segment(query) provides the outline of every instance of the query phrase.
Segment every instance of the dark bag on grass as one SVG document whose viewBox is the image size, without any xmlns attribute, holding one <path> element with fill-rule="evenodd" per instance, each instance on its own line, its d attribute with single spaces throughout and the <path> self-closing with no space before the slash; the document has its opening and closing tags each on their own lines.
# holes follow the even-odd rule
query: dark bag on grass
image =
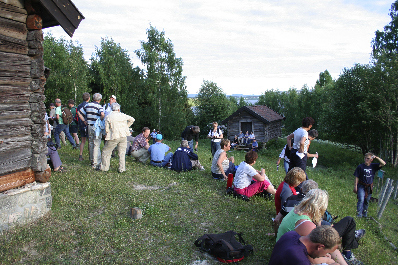
<svg viewBox="0 0 398 265">
<path fill-rule="evenodd" d="M 323 216 L 323 220 L 329 222 L 331 224 L 333 224 L 335 220 L 337 217 L 338 216 L 334 217 L 326 210 Z"/>
<path fill-rule="evenodd" d="M 237 233 L 233 231 L 229 231 L 224 233 L 218 234 L 206 234 L 200 237 L 195 241 L 195 245 L 201 249 L 201 250 L 209 253 L 215 257 L 220 261 L 224 263 L 229 263 L 238 262 L 242 260 L 254 251 L 252 245 L 245 245 L 245 242 L 242 237 L 241 233 Z M 235 235 L 238 235 L 239 241 L 236 240 Z"/>
<path fill-rule="evenodd" d="M 71 123 L 73 120 L 73 115 L 71 111 L 69 109 L 65 107 L 62 111 L 62 117 L 63 123 L 67 125 Z"/>
</svg>

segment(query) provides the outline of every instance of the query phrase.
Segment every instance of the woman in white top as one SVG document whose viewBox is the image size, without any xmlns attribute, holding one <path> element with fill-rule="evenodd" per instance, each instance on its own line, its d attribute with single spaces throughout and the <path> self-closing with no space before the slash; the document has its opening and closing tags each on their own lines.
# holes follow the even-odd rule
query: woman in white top
<svg viewBox="0 0 398 265">
<path fill-rule="evenodd" d="M 245 156 L 245 160 L 241 163 L 236 171 L 233 184 L 234 184 L 234 190 L 237 194 L 244 195 L 250 197 L 254 195 L 265 191 L 271 194 L 275 194 L 276 190 L 269 180 L 265 174 L 265 170 L 261 168 L 261 172 L 254 169 L 253 166 L 256 162 L 258 156 L 257 152 L 253 151 L 248 151 Z"/>
<path fill-rule="evenodd" d="M 223 134 L 222 130 L 218 128 L 218 124 L 217 122 L 213 122 L 213 129 L 209 131 L 208 138 L 211 138 L 211 148 L 212 156 L 214 157 L 215 152 L 221 148 L 220 144 L 222 137 L 223 139 Z"/>
<path fill-rule="evenodd" d="M 315 122 L 313 118 L 309 117 L 305 117 L 302 122 L 302 127 L 298 128 L 291 134 L 287 138 L 287 144 L 290 150 L 290 157 L 289 170 L 295 167 L 299 167 L 306 171 L 307 157 L 308 143 L 309 145 L 310 140 L 308 136 L 308 132 L 312 127 Z M 294 139 L 293 146 L 291 143 L 291 139 Z M 318 154 L 315 154 L 314 157 L 318 158 Z"/>
<path fill-rule="evenodd" d="M 229 151 L 231 147 L 230 142 L 230 140 L 224 139 L 222 139 L 220 145 L 220 149 L 216 151 L 213 157 L 211 169 L 213 178 L 216 179 L 224 179 L 226 180 L 229 173 L 234 173 L 234 157 L 227 158 L 227 151 Z"/>
</svg>

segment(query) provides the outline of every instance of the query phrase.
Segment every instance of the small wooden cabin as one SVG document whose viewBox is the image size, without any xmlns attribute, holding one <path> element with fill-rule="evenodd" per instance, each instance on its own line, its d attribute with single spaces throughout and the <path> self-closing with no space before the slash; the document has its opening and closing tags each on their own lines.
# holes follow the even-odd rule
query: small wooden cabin
<svg viewBox="0 0 398 265">
<path fill-rule="evenodd" d="M 44 86 L 46 81 L 43 57 L 43 48 L 42 44 L 43 38 L 42 28 L 60 25 L 71 37 L 84 17 L 70 0 L 0 0 L 0 192 L 25 185 L 36 180 L 42 182 L 47 181 L 51 173 L 47 165 L 46 155 L 47 151 L 47 141 L 44 136 L 45 124 Z"/>
<path fill-rule="evenodd" d="M 282 122 L 285 118 L 271 109 L 264 105 L 256 105 L 254 106 L 246 106 L 242 107 L 235 112 L 229 117 L 222 121 L 222 124 L 227 124 L 228 135 L 228 139 L 233 140 L 235 135 L 239 135 L 241 130 L 244 134 L 247 130 L 249 133 L 254 132 L 255 137 L 258 142 L 267 142 L 272 139 L 277 138 L 281 136 L 281 130 Z"/>
</svg>

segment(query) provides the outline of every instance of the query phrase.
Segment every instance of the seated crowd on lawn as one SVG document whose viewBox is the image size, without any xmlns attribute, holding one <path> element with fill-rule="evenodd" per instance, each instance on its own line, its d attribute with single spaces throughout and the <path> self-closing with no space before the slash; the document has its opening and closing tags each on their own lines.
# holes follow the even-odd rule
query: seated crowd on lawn
<svg viewBox="0 0 398 265">
<path fill-rule="evenodd" d="M 283 158 L 286 175 L 276 190 L 263 168 L 257 171 L 254 167 L 258 158 L 258 145 L 253 132 L 249 135 L 248 131 L 235 136 L 233 145 L 252 144 L 252 150 L 248 150 L 243 161 L 237 167 L 233 156 L 227 157 L 231 147 L 231 140 L 224 139 L 223 131 L 219 128 L 217 122 L 213 122 L 213 128 L 209 131 L 208 138 L 211 138 L 211 149 L 212 157 L 211 174 L 214 179 L 227 180 L 230 173 L 233 177 L 233 194 L 249 198 L 257 194 L 274 196 L 276 215 L 274 222 L 276 242 L 269 264 L 333 264 L 360 264 L 350 250 L 358 248 L 358 242 L 366 232 L 362 229 L 356 230 L 355 220 L 348 216 L 335 223 L 333 218 L 327 218 L 328 193 L 320 189 L 315 181 L 309 180 L 305 170 L 308 157 L 318 158 L 318 154 L 308 154 L 309 142 L 318 136 L 318 132 L 311 129 L 315 121 L 309 117 L 305 117 L 301 127 L 287 137 L 287 143 L 283 150 L 277 163 Z M 161 132 L 144 127 L 136 137 L 132 137 L 130 128 L 134 122 L 134 118 L 121 112 L 121 107 L 116 101 L 116 96 L 112 95 L 107 104 L 101 106 L 102 95 L 96 92 L 91 103 L 89 93 L 84 93 L 82 102 L 76 109 L 72 100 L 68 102 L 72 110 L 74 125 L 70 136 L 69 125 L 64 123 L 61 116 L 61 101 L 56 99 L 55 104 L 56 108 L 50 112 L 50 116 L 46 116 L 46 136 L 49 140 L 48 154 L 52 162 L 54 171 L 61 172 L 65 171 L 57 151 L 60 146 L 61 133 L 63 132 L 73 147 L 78 148 L 77 127 L 81 136 L 79 160 L 84 161 L 83 150 L 87 137 L 89 144 L 89 158 L 92 168 L 99 171 L 108 171 L 110 167 L 110 159 L 116 146 L 119 157 L 118 173 L 124 172 L 126 155 L 145 165 L 147 162 L 154 167 L 169 168 L 178 172 L 196 169 L 205 170 L 199 161 L 197 152 L 200 127 L 191 125 L 183 129 L 181 145 L 173 153 L 170 147 L 163 143 L 163 136 Z M 370 190 L 375 172 L 386 164 L 383 160 L 368 153 L 365 157 L 365 164 L 361 164 L 355 172 L 356 181 L 354 192 L 358 192 L 358 217 L 366 216 Z M 51 126 L 49 121 L 53 121 L 55 144 L 51 144 Z M 363 176 L 370 168 L 372 172 L 368 182 Z M 105 141 L 102 153 L 100 147 L 103 136 Z M 380 160 L 378 164 L 370 164 L 374 158 Z M 342 253 L 337 247 L 342 244 Z M 148 142 L 153 138 L 152 145 Z"/>
</svg>

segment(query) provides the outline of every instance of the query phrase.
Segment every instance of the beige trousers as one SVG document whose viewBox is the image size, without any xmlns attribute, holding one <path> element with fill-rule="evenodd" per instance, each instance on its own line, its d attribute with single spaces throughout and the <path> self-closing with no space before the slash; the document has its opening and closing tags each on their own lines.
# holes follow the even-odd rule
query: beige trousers
<svg viewBox="0 0 398 265">
<path fill-rule="evenodd" d="M 123 137 L 118 139 L 112 140 L 107 140 L 104 147 L 102 151 L 102 155 L 101 170 L 104 171 L 108 171 L 110 166 L 110 161 L 112 152 L 115 148 L 117 145 L 119 157 L 119 166 L 118 171 L 120 172 L 124 172 L 125 170 L 125 157 L 127 145 L 127 137 Z"/>
<path fill-rule="evenodd" d="M 143 148 L 140 149 L 136 151 L 132 151 L 131 154 L 136 160 L 142 163 L 146 163 L 146 162 L 150 157 L 150 155 L 147 149 Z"/>
</svg>

